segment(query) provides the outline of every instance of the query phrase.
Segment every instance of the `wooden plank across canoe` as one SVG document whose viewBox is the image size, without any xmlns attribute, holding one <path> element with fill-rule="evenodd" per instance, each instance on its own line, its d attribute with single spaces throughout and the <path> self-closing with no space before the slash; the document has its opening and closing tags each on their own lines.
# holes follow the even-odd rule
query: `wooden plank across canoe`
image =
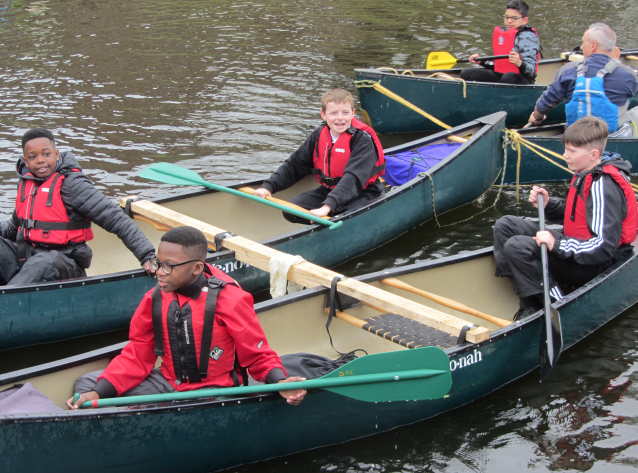
<svg viewBox="0 0 638 473">
<path fill-rule="evenodd" d="M 335 276 L 344 278 L 336 285 L 339 292 L 376 306 L 385 312 L 392 312 L 426 324 L 443 331 L 458 336 L 467 323 L 463 320 L 374 287 L 350 278 L 346 278 L 335 272 L 308 262 L 292 265 L 288 273 L 288 279 L 310 288 L 322 285 L 329 288 Z M 197 228 L 203 232 L 209 242 L 214 242 L 216 235 L 227 233 L 225 230 L 187 216 L 146 200 L 138 200 L 131 203 L 130 207 L 132 212 L 169 227 L 190 226 Z M 223 239 L 223 247 L 235 252 L 235 259 L 268 272 L 270 260 L 284 253 L 240 236 L 230 236 Z M 475 343 L 488 339 L 490 331 L 482 326 L 468 331 L 466 337 L 468 341 Z M 126 204 L 126 200 L 134 198 L 130 196 L 123 198 L 121 204 Z M 348 231 L 346 226 L 339 231 Z"/>
</svg>

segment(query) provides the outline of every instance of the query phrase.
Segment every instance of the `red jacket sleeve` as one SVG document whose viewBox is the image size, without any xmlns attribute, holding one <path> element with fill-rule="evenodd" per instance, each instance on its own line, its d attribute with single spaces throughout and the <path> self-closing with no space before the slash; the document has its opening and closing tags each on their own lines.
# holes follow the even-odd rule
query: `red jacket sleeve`
<svg viewBox="0 0 638 473">
<path fill-rule="evenodd" d="M 253 307 L 254 305 L 252 295 L 234 286 L 228 285 L 220 294 L 217 306 L 218 323 L 225 326 L 229 335 L 233 338 L 238 359 L 241 366 L 247 368 L 251 376 L 257 381 L 264 382 L 270 371 L 274 369 L 282 370 L 285 377 L 285 371 L 277 354 L 269 345 Z"/>
<path fill-rule="evenodd" d="M 155 365 L 157 357 L 154 353 L 154 336 L 152 320 L 152 302 L 151 297 L 153 290 L 150 290 L 144 297 L 133 316 L 130 326 L 129 337 L 130 341 L 124 348 L 121 354 L 114 358 L 99 378 L 104 378 L 112 384 L 119 395 L 138 385 L 148 376 Z"/>
</svg>

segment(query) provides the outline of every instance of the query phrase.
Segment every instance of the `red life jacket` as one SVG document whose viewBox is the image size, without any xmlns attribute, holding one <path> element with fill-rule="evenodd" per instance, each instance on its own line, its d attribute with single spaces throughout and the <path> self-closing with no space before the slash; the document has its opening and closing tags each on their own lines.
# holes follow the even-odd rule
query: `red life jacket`
<svg viewBox="0 0 638 473">
<path fill-rule="evenodd" d="M 589 240 L 592 236 L 587 226 L 586 209 L 585 201 L 589 195 L 594 176 L 589 172 L 584 178 L 584 182 L 577 182 L 576 175 L 572 180 L 566 202 L 564 225 L 564 232 L 565 236 L 582 240 Z M 624 192 L 627 203 L 627 214 L 622 223 L 622 233 L 619 245 L 630 244 L 636 239 L 638 224 L 638 207 L 633 189 L 616 167 L 612 165 L 607 165 L 602 167 L 602 172 L 611 176 L 621 188 Z M 583 197 L 579 196 L 579 188 L 583 187 Z"/>
<path fill-rule="evenodd" d="M 18 195 L 16 199 L 16 215 L 19 221 L 18 234 L 18 239 L 31 243 L 38 243 L 48 245 L 65 245 L 71 242 L 81 243 L 93 239 L 93 233 L 91 229 L 91 222 L 87 220 L 71 222 L 61 196 L 61 187 L 65 178 L 63 173 L 55 172 L 39 186 L 34 179 L 21 179 L 18 188 Z M 81 172 L 74 168 L 72 172 Z"/>
<path fill-rule="evenodd" d="M 511 28 L 504 31 L 499 25 L 494 29 L 493 38 L 493 55 L 508 55 L 515 48 L 516 42 L 516 36 L 520 31 L 516 28 Z M 509 59 L 505 59 L 499 59 L 494 61 L 494 69 L 496 72 L 503 73 L 512 72 L 520 75 L 520 69 L 515 65 L 509 62 Z M 537 56 L 536 68 L 535 72 L 538 72 L 538 62 L 540 59 L 540 52 Z M 537 31 L 533 28 L 530 29 L 537 35 L 538 35 Z"/>
<path fill-rule="evenodd" d="M 377 155 L 377 160 L 371 176 L 364 185 L 364 189 L 375 182 L 381 176 L 385 173 L 385 160 L 382 146 L 376 134 L 373 129 L 357 119 L 353 118 L 351 126 L 346 132 L 342 133 L 333 145 L 329 127 L 324 125 L 315 148 L 313 158 L 313 166 L 312 173 L 317 181 L 328 188 L 332 189 L 336 186 L 343 176 L 344 171 L 351 153 L 351 141 L 353 134 L 359 132 L 365 132 L 369 134 L 373 140 Z M 351 127 L 355 129 L 354 133 L 351 131 Z"/>
<path fill-rule="evenodd" d="M 209 278 L 200 296 L 196 299 L 192 299 L 181 307 L 177 296 L 174 292 L 164 293 L 157 285 L 152 294 L 152 317 L 155 345 L 154 355 L 162 356 L 162 370 L 168 380 L 172 380 L 178 385 L 185 383 L 202 383 L 199 387 L 220 381 L 220 377 L 230 376 L 234 385 L 240 385 L 235 368 L 235 352 L 233 340 L 224 326 L 220 326 L 215 323 L 215 314 L 218 295 L 228 283 L 238 287 L 236 283 L 222 280 L 213 276 L 213 269 L 208 263 L 205 267 L 205 275 Z M 209 366 L 210 358 L 215 360 L 214 368 Z"/>
</svg>

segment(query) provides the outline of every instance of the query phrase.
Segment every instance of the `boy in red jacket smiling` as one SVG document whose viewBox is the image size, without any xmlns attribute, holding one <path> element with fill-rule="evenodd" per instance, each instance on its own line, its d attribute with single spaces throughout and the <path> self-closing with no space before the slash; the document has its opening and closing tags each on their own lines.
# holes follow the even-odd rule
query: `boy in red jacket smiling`
<svg viewBox="0 0 638 473">
<path fill-rule="evenodd" d="M 241 289 L 232 278 L 204 262 L 207 249 L 207 241 L 202 232 L 192 227 L 178 227 L 163 234 L 156 258 L 150 261 L 157 274 L 158 286 L 145 295 L 132 319 L 130 327 L 130 342 L 103 372 L 93 372 L 79 378 L 75 386 L 75 392 L 82 393 L 77 402 L 67 401 L 67 406 L 72 410 L 89 400 L 126 395 L 142 395 L 194 390 L 203 388 L 239 386 L 244 380 L 240 367 L 245 367 L 255 380 L 268 383 L 281 383 L 304 380 L 299 377 L 286 378 L 286 373 L 277 354 L 270 348 L 253 308 L 253 297 Z M 279 393 L 292 405 L 298 405 L 306 394 L 306 390 L 283 390 Z M 162 356 L 161 368 L 154 368 L 158 356 Z"/>
</svg>

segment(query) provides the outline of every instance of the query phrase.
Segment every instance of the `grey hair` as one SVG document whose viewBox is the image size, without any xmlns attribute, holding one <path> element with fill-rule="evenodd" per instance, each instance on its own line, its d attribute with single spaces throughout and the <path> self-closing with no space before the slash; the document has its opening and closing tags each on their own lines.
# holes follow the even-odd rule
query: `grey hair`
<svg viewBox="0 0 638 473">
<path fill-rule="evenodd" d="M 600 48 L 610 53 L 614 48 L 616 44 L 617 36 L 613 29 L 605 23 L 600 22 L 590 25 L 587 31 L 589 34 L 589 40 L 597 42 Z"/>
</svg>

